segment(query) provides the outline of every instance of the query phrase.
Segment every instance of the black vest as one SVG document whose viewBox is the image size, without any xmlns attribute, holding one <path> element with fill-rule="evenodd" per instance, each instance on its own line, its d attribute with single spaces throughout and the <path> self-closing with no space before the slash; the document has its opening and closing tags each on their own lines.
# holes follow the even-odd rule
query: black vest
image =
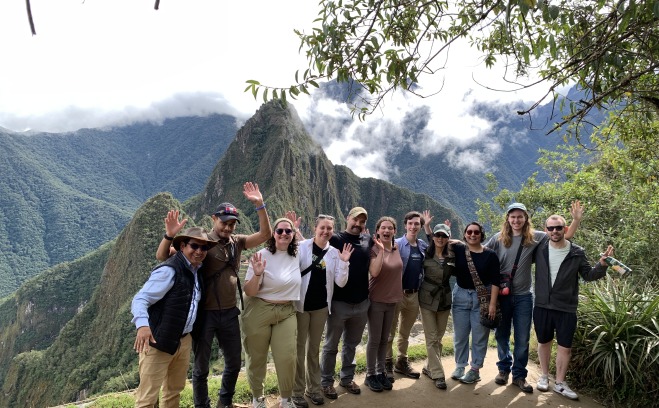
<svg viewBox="0 0 659 408">
<path fill-rule="evenodd" d="M 162 266 L 171 266 L 175 271 L 173 287 L 167 292 L 163 298 L 148 308 L 149 326 L 157 343 L 150 343 L 150 346 L 162 351 L 173 355 L 178 349 L 192 301 L 195 281 L 193 272 L 189 268 L 186 260 L 180 250 L 176 254 L 157 266 L 154 270 Z"/>
</svg>

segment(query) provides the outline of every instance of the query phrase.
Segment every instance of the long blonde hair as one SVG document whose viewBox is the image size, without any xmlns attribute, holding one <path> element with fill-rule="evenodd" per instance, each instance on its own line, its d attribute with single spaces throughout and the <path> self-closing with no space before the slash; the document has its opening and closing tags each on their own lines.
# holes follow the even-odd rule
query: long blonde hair
<svg viewBox="0 0 659 408">
<path fill-rule="evenodd" d="M 509 213 L 507 213 L 504 219 L 498 239 L 502 242 L 505 247 L 508 248 L 512 245 L 512 241 L 513 233 L 512 228 L 508 220 Z M 522 228 L 522 246 L 528 246 L 534 243 L 533 227 L 531 221 L 527 212 L 523 210 L 525 217 L 525 222 Z"/>
</svg>

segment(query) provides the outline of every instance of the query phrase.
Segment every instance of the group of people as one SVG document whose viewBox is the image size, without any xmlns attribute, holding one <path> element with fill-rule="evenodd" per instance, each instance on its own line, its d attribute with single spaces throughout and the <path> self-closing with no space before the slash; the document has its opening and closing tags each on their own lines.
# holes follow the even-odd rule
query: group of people
<svg viewBox="0 0 659 408">
<path fill-rule="evenodd" d="M 496 384 L 507 384 L 512 371 L 512 383 L 525 392 L 534 391 L 526 380 L 531 318 L 535 327 L 542 373 L 536 385 L 538 390 L 549 391 L 549 362 L 554 336 L 558 344 L 554 391 L 573 399 L 578 397 L 564 382 L 576 323 L 579 275 L 586 280 L 598 279 L 607 273 L 604 258 L 613 252 L 611 245 L 592 269 L 582 249 L 569 241 L 582 218 L 583 208 L 577 200 L 571 207 L 573 221 L 568 230 L 564 217 L 554 214 L 545 221 L 545 232 L 533 230 L 526 207 L 518 202 L 509 206 L 501 230 L 487 241 L 482 225 L 473 221 L 466 226 L 461 240 L 451 239 L 451 223 L 447 220 L 431 228 L 432 216 L 428 211 L 407 213 L 404 218 L 404 233 L 399 239 L 396 219 L 381 216 L 371 237 L 366 229 L 368 213 L 362 206 L 353 208 L 347 213 L 345 231 L 336 232 L 334 216 L 320 214 L 315 218 L 313 238 L 304 239 L 299 229 L 301 221 L 292 211 L 271 223 L 258 184 L 244 183 L 243 194 L 255 207 L 259 220 L 259 230 L 251 235 L 233 234 L 240 217 L 232 203 L 221 203 L 212 215 L 213 227 L 210 233 L 199 227 L 184 228 L 187 220 L 179 220 L 179 211 L 171 210 L 165 218 L 165 233 L 155 255 L 162 263 L 153 269 L 147 282 L 134 297 L 131 307 L 137 332 L 134 348 L 139 354 L 140 383 L 136 393 L 136 407 L 154 407 L 162 387 L 161 407 L 177 407 L 187 374 L 191 350 L 195 356 L 192 377 L 194 407 L 210 407 L 208 379 L 213 339 L 217 339 L 225 361 L 217 407 L 231 407 L 244 349 L 247 380 L 252 392 L 254 408 L 265 408 L 264 387 L 268 355 L 271 351 L 280 392 L 280 408 L 308 408 L 307 399 L 316 406 L 336 397 L 335 381 L 336 359 L 342 342 L 338 384 L 350 394 L 360 394 L 361 388 L 355 381 L 355 353 L 368 323 L 366 387 L 375 392 L 393 389 L 394 372 L 417 379 L 421 374 L 411 366 L 407 354 L 411 330 L 420 312 L 428 357 L 421 371 L 440 389 L 447 389 L 446 375 L 441 361 L 442 341 L 451 314 L 454 328 L 455 368 L 450 378 L 468 384 L 482 380 L 478 371 L 484 364 L 490 330 L 481 320 L 501 318 L 495 333 L 498 349 Z M 265 245 L 250 258 L 243 287 L 238 276 L 242 250 Z M 531 276 L 531 263 L 536 262 L 535 281 Z M 511 328 L 514 333 L 514 352 L 510 346 Z M 428 243 L 418 237 L 423 228 Z M 394 363 L 393 340 L 398 354 Z M 453 276 L 456 282 L 452 289 L 449 279 Z"/>
</svg>

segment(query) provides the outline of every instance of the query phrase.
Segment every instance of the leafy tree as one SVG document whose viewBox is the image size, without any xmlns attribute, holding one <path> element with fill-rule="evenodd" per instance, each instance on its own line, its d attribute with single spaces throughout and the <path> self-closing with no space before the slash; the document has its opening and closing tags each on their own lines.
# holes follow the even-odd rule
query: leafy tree
<svg viewBox="0 0 659 408">
<path fill-rule="evenodd" d="M 352 84 L 351 100 L 353 111 L 362 119 L 376 107 L 390 91 L 402 89 L 421 96 L 416 85 L 421 83 L 425 75 L 434 75 L 448 64 L 450 47 L 460 40 L 467 40 L 482 53 L 485 64 L 491 68 L 498 60 L 510 67 L 508 80 L 514 83 L 532 71 L 549 84 L 548 96 L 561 86 L 576 83 L 587 92 L 588 97 L 571 102 L 571 111 L 554 129 L 573 120 L 586 123 L 589 110 L 612 104 L 644 102 L 659 109 L 659 82 L 655 79 L 659 65 L 659 0 L 468 0 L 463 2 L 394 0 L 320 0 L 317 24 L 310 33 L 296 31 L 308 60 L 308 69 L 295 74 L 296 84 L 286 88 L 274 88 L 250 79 L 246 90 L 257 96 L 260 90 L 264 99 L 294 97 L 318 85 L 318 81 L 331 79 Z M 526 114 L 540 104 L 541 100 L 519 114 Z"/>
</svg>

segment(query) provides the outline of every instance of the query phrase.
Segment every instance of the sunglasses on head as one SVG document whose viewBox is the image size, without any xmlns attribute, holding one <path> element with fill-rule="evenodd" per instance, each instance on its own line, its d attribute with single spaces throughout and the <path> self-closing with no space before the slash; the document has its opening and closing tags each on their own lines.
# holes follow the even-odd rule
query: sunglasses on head
<svg viewBox="0 0 659 408">
<path fill-rule="evenodd" d="M 293 230 L 288 228 L 279 228 L 275 229 L 275 232 L 280 235 L 285 235 L 283 234 L 290 235 L 293 231 Z"/>
<path fill-rule="evenodd" d="M 194 251 L 196 251 L 200 249 L 201 251 L 206 252 L 210 249 L 210 246 L 206 245 L 202 245 L 195 243 L 188 243 L 187 245 Z"/>
<path fill-rule="evenodd" d="M 323 214 L 319 214 L 317 217 L 317 219 L 326 219 L 332 221 L 334 221 L 335 218 L 332 216 Z"/>
<path fill-rule="evenodd" d="M 555 230 L 558 231 L 562 231 L 564 227 L 565 226 L 560 225 L 558 226 L 547 226 L 546 229 L 551 232 Z"/>
<path fill-rule="evenodd" d="M 465 234 L 469 236 L 474 235 L 481 235 L 481 231 L 479 230 L 466 230 Z"/>
</svg>

